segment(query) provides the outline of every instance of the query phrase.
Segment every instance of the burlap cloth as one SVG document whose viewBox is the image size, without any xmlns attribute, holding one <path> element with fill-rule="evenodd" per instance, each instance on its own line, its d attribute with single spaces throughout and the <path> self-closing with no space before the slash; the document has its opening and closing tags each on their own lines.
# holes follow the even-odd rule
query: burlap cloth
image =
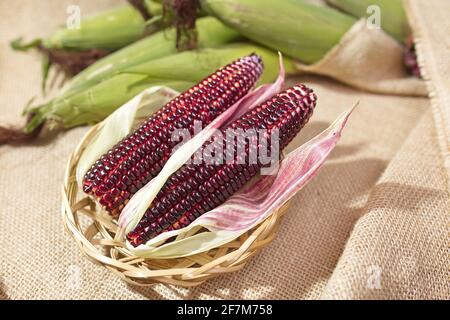
<svg viewBox="0 0 450 320">
<path fill-rule="evenodd" d="M 0 147 L 0 298 L 104 299 L 177 298 L 275 298 L 297 299 L 306 298 L 450 298 L 449 288 L 450 270 L 448 248 L 449 212 L 448 173 L 444 164 L 444 156 L 448 161 L 449 117 L 449 37 L 450 23 L 443 12 L 450 12 L 450 3 L 446 1 L 411 1 L 408 9 L 416 16 L 414 28 L 420 38 L 421 62 L 425 69 L 429 87 L 433 93 L 433 103 L 427 98 L 371 94 L 355 90 L 328 79 L 309 76 L 290 80 L 305 82 L 314 88 L 320 99 L 314 118 L 296 142 L 304 141 L 320 131 L 358 99 L 362 102 L 353 115 L 341 141 L 316 178 L 296 196 L 274 242 L 250 262 L 244 270 L 207 282 L 199 287 L 191 289 L 160 285 L 150 288 L 140 288 L 128 286 L 105 268 L 93 264 L 83 256 L 63 228 L 60 215 L 60 195 L 63 171 L 67 158 L 87 128 L 79 128 L 60 134 L 57 139 L 46 139 L 24 147 Z M 19 35 L 35 36 L 48 32 L 66 17 L 67 4 L 81 4 L 82 14 L 110 6 L 121 1 L 21 1 L 0 2 L 0 107 L 2 124 L 20 122 L 20 108 L 34 95 L 39 92 L 40 68 L 38 56 L 13 53 L 6 42 Z"/>
</svg>

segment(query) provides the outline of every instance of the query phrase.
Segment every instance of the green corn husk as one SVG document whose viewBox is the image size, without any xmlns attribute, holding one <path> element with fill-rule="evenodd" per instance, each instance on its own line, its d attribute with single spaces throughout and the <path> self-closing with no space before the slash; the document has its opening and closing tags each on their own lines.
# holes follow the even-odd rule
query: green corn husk
<svg viewBox="0 0 450 320">
<path fill-rule="evenodd" d="M 65 95 L 85 89 L 105 79 L 111 75 L 131 66 L 135 65 L 172 54 L 176 52 L 176 32 L 174 28 L 161 31 L 136 42 L 98 61 L 94 64 L 84 70 L 72 79 L 65 92 Z M 238 33 L 227 27 L 213 17 L 205 17 L 197 20 L 198 48 L 203 48 L 212 47 L 238 41 L 241 37 Z"/>
<path fill-rule="evenodd" d="M 11 47 L 16 50 L 26 51 L 32 48 L 38 48 L 43 55 L 42 88 L 43 93 L 51 65 L 56 65 L 69 76 L 75 75 L 99 59 L 145 36 L 162 29 L 162 5 L 152 0 L 138 0 L 133 2 L 140 3 L 140 10 L 129 3 L 86 18 L 82 19 L 79 28 L 73 28 L 61 27 L 47 38 L 34 40 L 29 43 L 23 43 L 21 38 L 11 41 Z"/>
<path fill-rule="evenodd" d="M 79 51 L 91 49 L 97 49 L 109 51 L 114 51 L 123 47 L 137 40 L 143 36 L 148 28 L 149 22 L 144 21 L 142 14 L 130 4 L 125 4 L 119 6 L 81 20 L 80 28 L 75 28 L 69 29 L 64 26 L 56 30 L 53 34 L 46 38 L 42 39 L 36 39 L 27 44 L 23 44 L 20 38 L 11 42 L 12 48 L 18 50 L 26 50 L 41 45 L 48 50 L 57 49 Z M 144 0 L 143 3 L 147 9 L 154 17 L 154 21 L 161 17 L 162 11 L 162 5 L 151 0 Z"/>
<path fill-rule="evenodd" d="M 42 106 L 27 108 L 24 113 L 31 117 L 25 129 L 26 132 L 31 132 L 46 120 L 47 116 L 42 115 L 49 114 L 48 110 L 58 110 L 61 106 L 65 106 L 63 113 L 70 114 L 70 110 L 65 110 L 68 108 L 79 108 L 73 112 L 80 110 L 79 103 L 72 103 L 72 101 L 79 101 L 76 98 L 87 94 L 91 88 L 96 87 L 94 91 L 102 90 L 102 88 L 108 88 L 108 84 L 105 85 L 110 78 L 115 78 L 109 83 L 115 83 L 120 79 L 119 74 L 126 78 L 125 82 L 128 80 L 134 80 L 140 77 L 140 75 L 131 75 L 123 76 L 123 73 L 134 66 L 147 63 L 157 59 L 169 56 L 177 52 L 176 45 L 175 29 L 168 29 L 147 37 L 120 50 L 98 61 L 74 77 L 65 90 L 50 101 Z M 239 40 L 241 37 L 238 33 L 227 27 L 213 17 L 207 17 L 197 20 L 198 42 L 199 48 L 205 48 L 218 46 Z M 110 93 L 111 106 L 113 110 L 128 99 L 115 100 L 116 96 L 123 97 L 123 92 L 127 88 L 121 88 Z M 91 120 L 87 114 L 85 123 L 90 123 L 98 121 L 96 117 Z M 99 111 L 104 118 L 105 111 Z M 96 114 L 95 108 L 92 113 Z"/>
<path fill-rule="evenodd" d="M 200 0 L 201 7 L 209 14 L 216 17 L 224 23 L 238 31 L 246 37 L 275 50 L 279 50 L 286 55 L 306 63 L 313 63 L 318 61 L 334 46 L 338 43 L 341 38 L 356 20 L 352 17 L 328 7 L 316 5 L 298 0 L 285 0 L 281 1 L 265 0 Z"/>
<path fill-rule="evenodd" d="M 30 132 L 45 120 L 53 120 L 60 126 L 67 128 L 87 124 L 91 124 L 102 120 L 127 101 L 144 89 L 151 86 L 164 85 L 179 91 L 185 90 L 222 66 L 242 56 L 255 52 L 262 56 L 265 66 L 265 70 L 259 83 L 269 82 L 276 78 L 278 71 L 278 55 L 273 51 L 251 44 L 241 43 L 215 48 L 201 49 L 197 51 L 185 51 L 123 69 L 107 79 L 87 89 L 62 99 L 58 99 L 38 108 L 28 110 L 34 115 L 33 119 L 26 128 L 26 132 Z M 285 59 L 286 72 L 294 72 L 294 66 L 289 59 Z"/>
<path fill-rule="evenodd" d="M 401 43 L 405 43 L 411 32 L 403 6 L 402 0 L 327 0 L 327 3 L 355 17 L 368 17 L 367 8 L 371 5 L 379 6 L 381 15 L 381 28 L 384 30 Z"/>
<path fill-rule="evenodd" d="M 53 118 L 53 110 L 65 109 L 61 113 L 70 115 L 72 111 L 76 113 L 86 109 L 85 106 L 92 106 L 93 110 L 80 122 L 72 125 L 70 121 L 64 121 L 65 117 L 59 117 L 63 126 L 71 126 L 99 121 L 139 91 L 134 91 L 130 94 L 124 94 L 128 92 L 127 85 L 140 78 L 141 74 L 127 74 L 128 69 L 168 56 L 177 52 L 175 30 L 171 29 L 165 31 L 161 31 L 126 47 L 100 60 L 74 77 L 64 90 L 49 102 L 40 106 L 27 108 L 23 113 L 30 118 L 24 132 L 32 132 L 49 118 Z M 225 26 L 214 17 L 207 17 L 197 20 L 199 48 L 215 47 L 238 40 L 242 37 L 236 32 Z M 96 110 L 97 103 L 90 103 L 80 106 L 79 97 L 89 97 L 88 101 L 91 101 L 91 92 L 98 92 L 104 90 L 109 96 L 109 101 L 104 104 L 100 110 Z M 117 84 L 118 89 L 112 86 L 113 90 L 108 89 L 110 83 Z M 179 78 L 173 84 L 174 88 L 183 79 Z M 123 77 L 124 87 L 120 87 L 120 82 Z M 99 113 L 101 118 L 94 116 L 91 120 L 92 115 Z M 172 78 L 165 78 L 168 82 Z M 185 63 L 191 63 L 187 59 Z"/>
</svg>

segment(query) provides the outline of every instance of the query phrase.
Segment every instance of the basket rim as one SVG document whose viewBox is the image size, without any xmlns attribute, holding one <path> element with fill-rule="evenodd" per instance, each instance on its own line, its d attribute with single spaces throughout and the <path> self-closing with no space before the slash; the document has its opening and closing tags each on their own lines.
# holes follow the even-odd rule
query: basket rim
<svg viewBox="0 0 450 320">
<path fill-rule="evenodd" d="M 146 286 L 160 283 L 190 287 L 199 285 L 207 280 L 225 273 L 234 272 L 243 268 L 249 260 L 271 242 L 275 237 L 281 219 L 288 209 L 290 201 L 288 201 L 278 209 L 255 226 L 237 238 L 217 248 L 201 253 L 181 258 L 155 259 L 142 258 L 134 255 L 121 243 L 113 239 L 117 225 L 113 219 L 96 210 L 97 206 L 93 200 L 85 195 L 80 198 L 81 190 L 78 186 L 75 176 L 77 164 L 85 147 L 101 128 L 103 124 L 99 123 L 90 128 L 73 151 L 67 161 L 62 189 L 62 207 L 61 211 L 64 227 L 74 239 L 82 253 L 92 262 L 102 265 L 131 285 Z M 81 220 L 87 216 L 93 221 L 85 228 Z"/>
</svg>

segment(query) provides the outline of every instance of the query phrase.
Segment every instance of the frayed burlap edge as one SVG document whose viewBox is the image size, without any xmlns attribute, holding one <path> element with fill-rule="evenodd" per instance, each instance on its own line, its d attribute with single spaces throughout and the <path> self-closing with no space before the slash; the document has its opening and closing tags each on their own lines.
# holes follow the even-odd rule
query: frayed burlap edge
<svg viewBox="0 0 450 320">
<path fill-rule="evenodd" d="M 423 17 L 420 13 L 421 11 L 419 2 L 415 2 L 404 0 L 407 15 L 412 27 L 417 54 L 418 63 L 423 77 L 427 86 L 428 96 L 430 98 L 437 135 L 438 140 L 441 151 L 442 159 L 446 171 L 447 189 L 450 195 L 450 122 L 448 118 L 450 114 L 450 105 L 446 104 L 445 97 L 441 97 L 438 93 L 440 84 L 439 79 L 440 75 L 436 73 L 432 73 L 432 69 L 431 64 L 435 63 L 434 60 L 433 50 L 428 42 L 433 38 L 429 35 L 426 35 L 429 31 Z M 429 5 L 427 1 L 427 6 Z"/>
</svg>

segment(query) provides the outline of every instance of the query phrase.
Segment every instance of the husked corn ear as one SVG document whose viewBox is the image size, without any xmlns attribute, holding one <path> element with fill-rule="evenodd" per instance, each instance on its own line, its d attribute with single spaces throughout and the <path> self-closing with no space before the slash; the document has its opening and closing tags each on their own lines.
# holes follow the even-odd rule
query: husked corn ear
<svg viewBox="0 0 450 320">
<path fill-rule="evenodd" d="M 254 86 L 263 70 L 262 59 L 258 56 L 254 54 L 239 59 L 219 70 L 171 101 L 147 120 L 135 131 L 125 138 L 97 161 L 86 174 L 83 183 L 83 191 L 96 197 L 99 203 L 108 211 L 114 215 L 118 214 L 132 195 L 159 173 L 171 154 L 177 142 L 171 140 L 171 135 L 174 130 L 184 128 L 194 134 L 194 121 L 201 121 L 202 125 L 207 125 L 221 113 L 240 99 Z"/>
<path fill-rule="evenodd" d="M 259 147 L 251 144 L 245 146 L 245 154 L 238 154 L 237 143 L 236 139 L 213 139 L 203 145 L 203 148 L 210 148 L 217 151 L 215 144 L 222 144 L 223 150 L 228 149 L 227 144 L 230 144 L 235 156 L 232 161 L 221 164 L 186 164 L 172 175 L 163 187 L 134 230 L 128 234 L 127 238 L 133 246 L 137 246 L 163 232 L 181 228 L 187 226 L 202 214 L 220 205 L 254 176 L 265 165 L 261 163 L 259 156 L 255 164 L 250 162 L 250 148 Z M 307 122 L 311 116 L 316 103 L 316 97 L 312 90 L 302 85 L 297 85 L 277 95 L 251 110 L 222 130 L 222 134 L 225 138 L 227 129 L 240 130 L 255 130 L 266 129 L 268 150 L 271 152 L 271 134 L 277 129 L 279 133 L 279 145 L 280 151 L 289 143 Z"/>
</svg>

